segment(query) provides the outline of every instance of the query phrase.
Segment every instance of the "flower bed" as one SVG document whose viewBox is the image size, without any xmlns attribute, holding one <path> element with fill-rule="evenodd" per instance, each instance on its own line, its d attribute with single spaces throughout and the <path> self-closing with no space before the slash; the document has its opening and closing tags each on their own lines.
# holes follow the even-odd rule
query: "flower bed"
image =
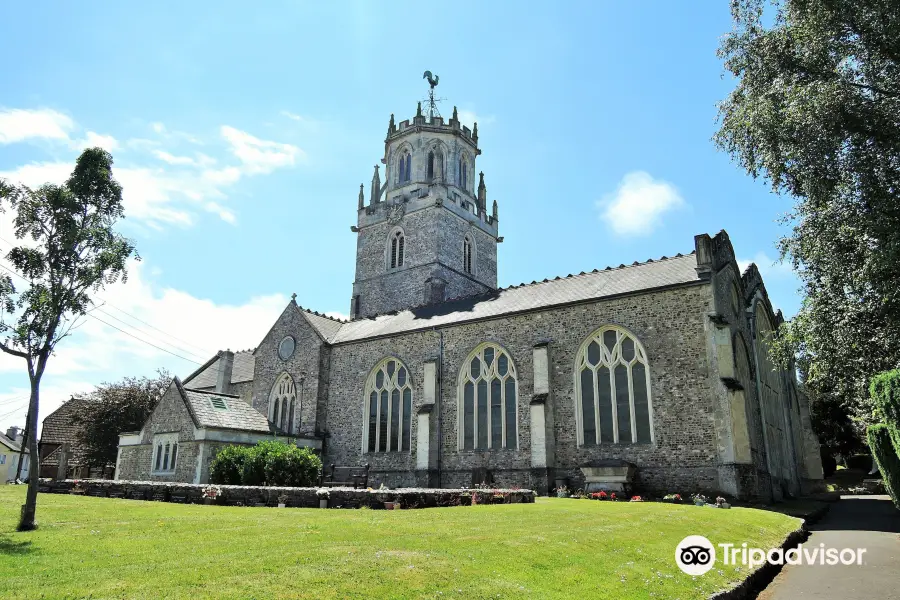
<svg viewBox="0 0 900 600">
<path fill-rule="evenodd" d="M 439 489 L 430 488 L 358 489 L 341 487 L 323 488 L 262 487 L 196 484 L 138 481 L 91 480 L 55 480 L 41 479 L 40 488 L 43 493 L 83 493 L 90 496 L 200 504 L 210 503 L 235 506 L 275 506 L 318 508 L 322 499 L 326 499 L 328 508 L 362 508 L 384 509 L 387 502 L 404 509 L 499 503 L 533 503 L 536 495 L 532 490 L 514 489 Z"/>
</svg>

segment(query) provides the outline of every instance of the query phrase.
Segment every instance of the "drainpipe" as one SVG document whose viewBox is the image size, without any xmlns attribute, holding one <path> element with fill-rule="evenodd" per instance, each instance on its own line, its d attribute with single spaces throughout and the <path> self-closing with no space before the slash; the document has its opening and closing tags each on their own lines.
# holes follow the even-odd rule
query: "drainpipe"
<svg viewBox="0 0 900 600">
<path fill-rule="evenodd" d="M 437 436 L 437 487 L 442 488 L 442 398 L 443 376 L 444 347 L 443 334 L 441 329 L 433 328 L 439 335 L 439 353 L 437 377 L 438 377 L 436 395 L 435 399 L 437 418 L 436 430 Z"/>
</svg>

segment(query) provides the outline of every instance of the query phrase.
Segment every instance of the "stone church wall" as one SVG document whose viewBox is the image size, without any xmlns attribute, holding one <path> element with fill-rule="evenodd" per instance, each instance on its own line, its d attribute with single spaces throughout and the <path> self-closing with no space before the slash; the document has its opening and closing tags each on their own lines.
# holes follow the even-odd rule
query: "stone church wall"
<svg viewBox="0 0 900 600">
<path fill-rule="evenodd" d="M 584 482 L 578 466 L 595 459 L 620 458 L 639 465 L 638 484 L 655 492 L 717 489 L 717 453 L 714 408 L 709 386 L 704 319 L 709 306 L 710 286 L 697 285 L 442 328 L 444 352 L 440 416 L 441 486 L 471 485 L 473 469 L 484 468 L 492 471 L 496 484 L 532 487 L 529 404 L 533 395 L 533 346 L 548 339 L 551 359 L 551 401 L 555 416 L 555 467 L 551 467 L 550 477 L 569 477 L 577 487 Z M 606 324 L 617 324 L 632 331 L 646 348 L 650 368 L 652 408 L 655 443 L 644 445 L 603 445 L 579 448 L 576 444 L 574 363 L 579 346 L 593 331 Z M 328 410 L 326 464 L 371 464 L 373 484 L 415 485 L 416 447 L 407 453 L 363 453 L 361 445 L 364 413 L 363 393 L 367 376 L 378 361 L 391 354 L 405 363 L 413 377 L 413 416 L 423 400 L 424 361 L 440 356 L 440 332 L 422 331 L 388 338 L 334 346 L 332 354 L 331 389 Z M 482 341 L 495 341 L 509 352 L 518 373 L 518 448 L 514 450 L 460 451 L 457 447 L 457 382 L 460 368 L 471 351 Z M 412 419 L 412 440 L 417 439 L 417 421 Z"/>
</svg>

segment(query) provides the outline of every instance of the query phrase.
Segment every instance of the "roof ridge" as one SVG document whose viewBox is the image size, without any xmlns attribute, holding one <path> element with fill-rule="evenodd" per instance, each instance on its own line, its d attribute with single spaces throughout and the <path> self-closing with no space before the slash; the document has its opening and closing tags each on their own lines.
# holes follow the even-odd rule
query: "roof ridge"
<svg viewBox="0 0 900 600">
<path fill-rule="evenodd" d="M 678 253 L 671 257 L 664 255 L 657 259 L 649 258 L 643 262 L 635 261 L 629 265 L 621 264 L 617 267 L 608 266 L 603 269 L 596 268 L 588 272 L 582 271 L 576 274 L 569 274 L 564 277 L 546 278 L 540 281 L 524 282 L 488 290 L 477 294 L 463 295 L 447 298 L 438 304 L 450 303 L 466 299 L 471 299 L 483 297 L 488 297 L 501 291 L 541 285 L 542 284 L 564 279 L 576 278 L 601 272 L 632 268 L 688 256 L 696 254 L 695 250 L 687 254 Z M 422 303 L 406 307 L 402 310 L 396 309 L 364 317 L 352 318 L 348 321 L 340 321 L 344 323 L 349 323 L 375 319 L 381 316 L 392 316 L 408 310 L 415 310 L 434 305 L 434 303 Z"/>
<path fill-rule="evenodd" d="M 342 324 L 350 322 L 349 320 L 344 320 L 333 317 L 323 313 L 306 308 L 299 304 L 296 305 L 301 311 L 333 321 Z"/>
<path fill-rule="evenodd" d="M 658 259 L 649 258 L 644 262 L 634 261 L 630 266 L 623 263 L 616 267 L 607 266 L 602 269 L 597 268 L 587 272 L 583 271 L 575 274 L 569 274 L 564 277 L 558 276 L 552 279 L 546 278 L 540 281 L 534 280 L 531 282 L 524 282 L 517 284 L 511 284 L 505 288 L 501 287 L 497 288 L 498 291 L 509 289 L 517 289 L 523 287 L 529 287 L 535 285 L 539 285 L 562 279 L 566 279 L 594 274 L 603 271 L 613 271 L 621 269 L 626 269 L 664 261 L 693 255 L 697 252 L 694 250 L 686 255 L 679 253 L 671 257 L 663 255 Z"/>
</svg>

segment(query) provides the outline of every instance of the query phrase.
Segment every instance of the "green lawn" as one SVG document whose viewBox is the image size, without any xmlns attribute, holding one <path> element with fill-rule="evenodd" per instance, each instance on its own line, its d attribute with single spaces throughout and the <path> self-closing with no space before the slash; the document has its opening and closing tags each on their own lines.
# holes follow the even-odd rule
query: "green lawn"
<svg viewBox="0 0 900 600">
<path fill-rule="evenodd" d="M 39 495 L 37 532 L 15 533 L 16 521 L 25 486 L 0 486 L 0 587 L 4 600 L 15 598 L 384 598 L 703 598 L 742 579 L 745 573 L 720 565 L 697 579 L 683 574 L 674 563 L 675 545 L 688 534 L 703 534 L 715 544 L 728 541 L 764 548 L 780 545 L 788 533 L 799 526 L 799 520 L 776 512 L 736 508 L 729 510 L 650 503 L 615 503 L 568 499 L 538 499 L 537 503 L 396 511 L 247 508 L 186 505 L 47 494 Z"/>
</svg>

